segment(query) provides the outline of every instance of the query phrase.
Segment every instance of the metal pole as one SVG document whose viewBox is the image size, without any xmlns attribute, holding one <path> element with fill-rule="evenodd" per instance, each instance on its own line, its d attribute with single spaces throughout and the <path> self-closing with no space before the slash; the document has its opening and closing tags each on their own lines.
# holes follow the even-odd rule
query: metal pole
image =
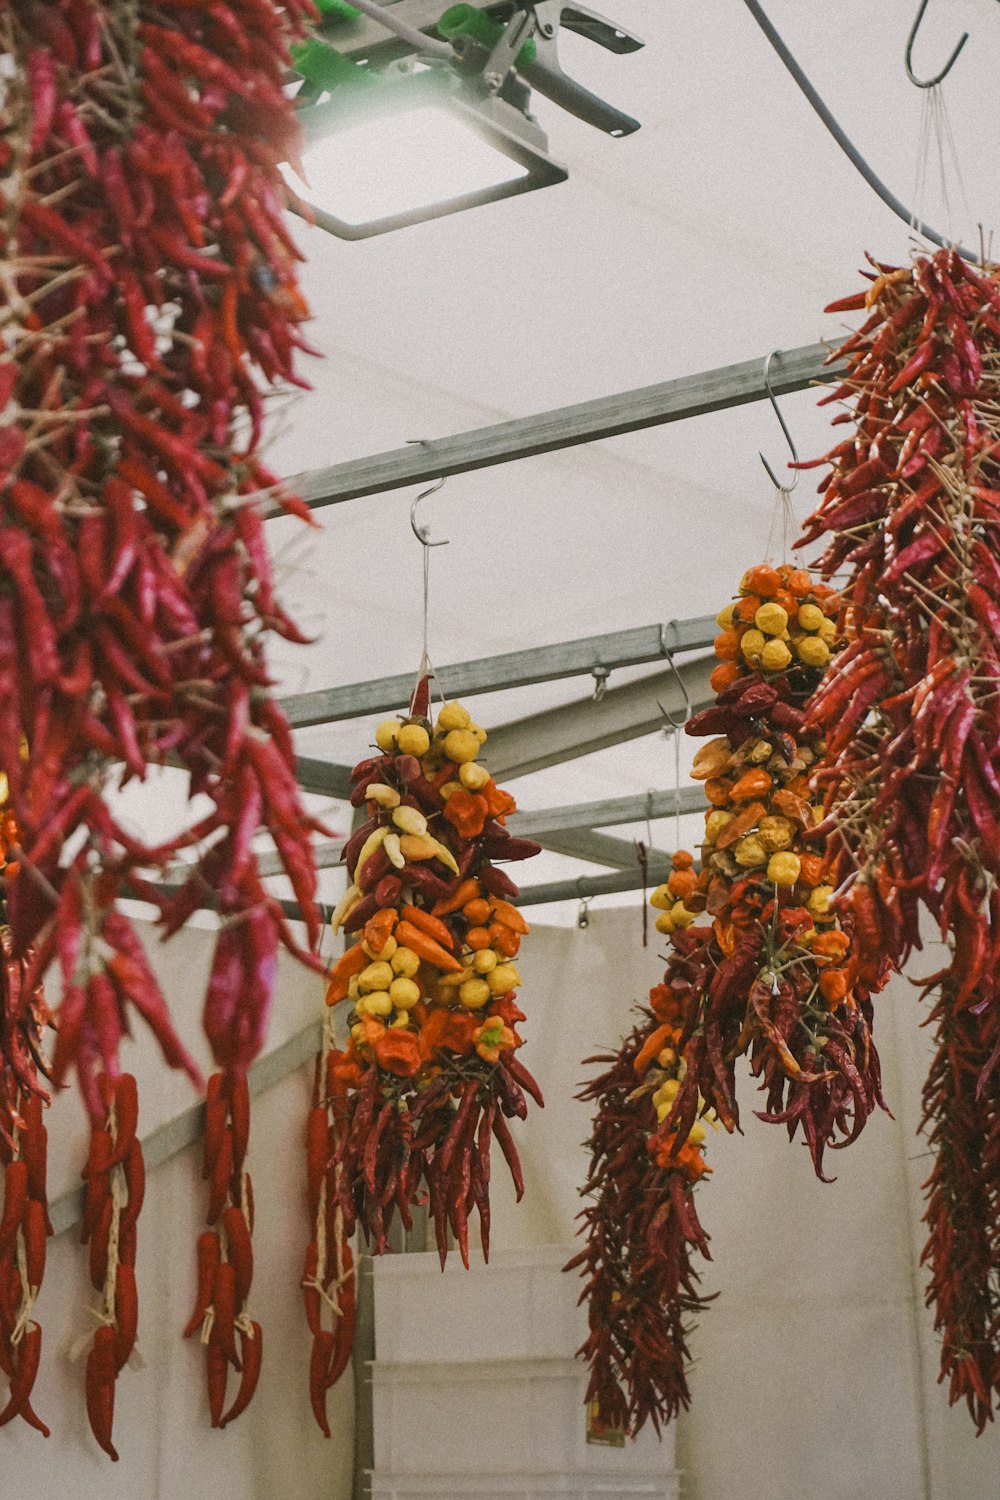
<svg viewBox="0 0 1000 1500">
<path fill-rule="evenodd" d="M 315 508 L 562 449 L 726 409 L 765 398 L 764 356 L 751 360 L 442 438 L 427 441 L 289 477 L 286 486 Z M 844 366 L 825 364 L 829 351 L 821 342 L 781 353 L 771 362 L 770 383 L 775 396 L 840 379 Z M 284 514 L 277 505 L 266 512 L 269 517 Z"/>
</svg>

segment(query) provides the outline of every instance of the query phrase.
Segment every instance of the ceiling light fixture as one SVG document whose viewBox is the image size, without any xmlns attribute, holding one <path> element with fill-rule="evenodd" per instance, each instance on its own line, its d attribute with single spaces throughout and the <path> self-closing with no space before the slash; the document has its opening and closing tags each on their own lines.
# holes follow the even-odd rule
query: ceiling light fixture
<svg viewBox="0 0 1000 1500">
<path fill-rule="evenodd" d="M 285 180 L 322 228 L 348 240 L 365 238 L 565 180 L 567 170 L 549 156 L 544 131 L 518 109 L 497 96 L 475 97 L 450 69 L 429 68 L 410 76 L 388 79 L 371 88 L 353 90 L 302 110 L 305 181 L 285 166 Z"/>
<path fill-rule="evenodd" d="M 639 123 L 583 88 L 561 71 L 555 49 L 560 24 L 615 52 L 630 52 L 643 45 L 637 38 L 585 8 L 555 0 L 505 0 L 454 5 L 443 12 L 435 0 L 362 1 L 364 15 L 352 14 L 343 0 L 332 11 L 328 0 L 325 23 L 294 56 L 301 85 L 297 98 L 305 137 L 301 177 L 288 166 L 282 168 L 294 207 L 337 236 L 354 241 L 566 180 L 568 170 L 549 155 L 547 136 L 529 111 L 532 88 L 599 129 L 620 137 L 637 129 Z"/>
</svg>

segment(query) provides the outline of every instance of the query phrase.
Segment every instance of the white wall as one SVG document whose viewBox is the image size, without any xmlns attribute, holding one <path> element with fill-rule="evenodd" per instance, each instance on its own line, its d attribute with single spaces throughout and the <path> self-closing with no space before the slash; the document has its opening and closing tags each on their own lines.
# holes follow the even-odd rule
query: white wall
<svg viewBox="0 0 1000 1500">
<path fill-rule="evenodd" d="M 144 1367 L 124 1369 L 118 1380 L 114 1434 L 121 1461 L 115 1466 L 100 1452 L 88 1429 L 84 1401 L 85 1356 L 70 1364 L 68 1352 L 95 1323 L 87 1308 L 96 1301 L 88 1276 L 88 1252 L 73 1229 L 49 1242 L 48 1265 L 36 1312 L 43 1329 L 42 1363 L 33 1398 L 34 1408 L 53 1430 L 48 1442 L 17 1420 L 0 1435 L 3 1496 L 32 1493 L 51 1497 L 70 1484 L 75 1499 L 195 1500 L 239 1494 L 250 1500 L 347 1500 L 351 1491 L 353 1389 L 350 1369 L 329 1395 L 332 1440 L 324 1440 L 311 1414 L 307 1382 L 311 1340 L 302 1309 L 299 1283 L 309 1228 L 304 1198 L 304 1119 L 310 1100 L 311 1069 L 306 1067 L 254 1102 L 248 1161 L 256 1195 L 255 1274 L 250 1307 L 264 1334 L 264 1362 L 258 1391 L 248 1411 L 223 1432 L 210 1429 L 202 1351 L 180 1335 L 194 1303 L 194 1244 L 203 1224 L 206 1197 L 197 1150 L 189 1149 L 150 1175 L 138 1228 L 139 1350 Z M 178 934 L 165 949 L 152 942 L 151 955 L 182 1033 L 208 1070 L 198 1022 L 213 935 L 195 928 Z M 144 1135 L 194 1102 L 194 1092 L 184 1078 L 169 1074 L 144 1036 L 123 1051 L 123 1061 L 140 1079 L 140 1133 Z M 71 1088 L 49 1110 L 51 1198 L 77 1183 L 88 1137 L 82 1107 Z M 281 964 L 269 1046 L 279 1043 L 322 1014 L 322 983 L 294 962 Z M 230 1401 L 238 1378 L 230 1376 Z"/>
<path fill-rule="evenodd" d="M 685 1500 L 850 1500 L 873 1493 L 899 1500 L 999 1500 L 1000 1442 L 993 1429 L 977 1440 L 964 1410 L 952 1410 L 935 1381 L 938 1351 L 922 1301 L 920 1180 L 927 1174 L 923 1144 L 914 1135 L 920 1081 L 928 1047 L 913 989 L 899 982 L 878 1001 L 876 1029 L 894 1119 L 875 1117 L 856 1146 L 829 1158 L 837 1183 L 817 1184 L 804 1149 L 753 1118 L 753 1090 L 744 1087 L 745 1138 L 711 1137 L 713 1174 L 699 1192 L 699 1211 L 712 1238 L 714 1262 L 705 1268 L 705 1288 L 722 1292 L 694 1336 L 693 1410 L 677 1424 Z M 86 1255 L 70 1233 L 52 1242 L 38 1314 L 45 1333 L 35 1407 L 54 1429 L 50 1442 L 14 1423 L 2 1435 L 5 1496 L 29 1487 L 49 1496 L 71 1481 L 77 1500 L 140 1494 L 154 1500 L 237 1494 L 269 1500 L 346 1500 L 351 1491 L 352 1393 L 349 1371 L 330 1397 L 332 1441 L 324 1442 L 310 1415 L 307 1386 L 309 1340 L 297 1291 L 307 1229 L 302 1187 L 302 1123 L 309 1100 L 308 1068 L 255 1101 L 250 1156 L 258 1202 L 254 1310 L 266 1333 L 261 1389 L 247 1414 L 222 1434 L 209 1429 L 201 1357 L 180 1335 L 193 1295 L 193 1250 L 204 1194 L 193 1150 L 151 1175 L 139 1230 L 140 1348 L 146 1368 L 122 1372 L 114 1429 L 123 1460 L 114 1467 L 99 1453 L 85 1425 L 82 1364 L 68 1365 L 65 1350 L 87 1326 Z M 493 1172 L 495 1246 L 568 1243 L 573 1236 L 589 1115 L 571 1096 L 582 1075 L 580 1058 L 615 1043 L 662 966 L 656 942 L 643 951 L 638 900 L 632 909 L 592 910 L 588 929 L 537 927 L 522 948 L 527 1045 L 522 1055 L 545 1089 L 548 1105 L 517 1126 L 528 1196 L 516 1207 L 501 1160 Z M 189 931 L 154 956 L 187 1038 L 196 1040 L 209 934 Z M 293 964 L 283 965 L 269 1046 L 277 1045 L 321 1012 L 321 985 Z M 190 1102 L 189 1088 L 157 1065 L 147 1043 L 134 1048 L 142 1086 L 143 1134 Z M 73 1181 L 86 1137 L 79 1104 L 67 1094 L 51 1111 L 53 1196 Z M 918 973 L 937 966 L 931 952 Z"/>
<path fill-rule="evenodd" d="M 713 1174 L 699 1190 L 698 1211 L 711 1237 L 714 1262 L 705 1266 L 704 1288 L 721 1292 L 693 1337 L 692 1410 L 677 1423 L 677 1459 L 685 1500 L 852 1500 L 875 1493 L 896 1500 L 996 1500 L 1000 1495 L 1000 1435 L 991 1428 L 978 1440 L 964 1408 L 949 1408 L 944 1388 L 937 1385 L 938 1351 L 923 1293 L 920 1184 L 928 1172 L 925 1143 L 915 1136 L 920 1087 L 930 1044 L 913 987 L 898 980 L 878 999 L 875 1028 L 893 1120 L 879 1113 L 853 1147 L 828 1157 L 832 1186 L 816 1182 L 805 1147 L 752 1116 L 757 1102 L 748 1078 L 740 1093 L 745 1137 L 710 1136 L 708 1148 Z M 663 971 L 655 935 L 644 953 L 637 897 L 632 910 L 591 910 L 589 928 L 536 929 L 522 949 L 528 1043 L 522 1055 L 541 1082 L 550 1103 L 524 1126 L 527 1197 L 516 1209 L 502 1167 L 493 1173 L 496 1244 L 570 1239 L 584 1160 L 578 1144 L 588 1132 L 587 1111 L 568 1097 L 582 1072 L 578 1059 L 613 1043 L 629 1025 L 628 1011 Z M 923 954 L 914 973 L 929 973 L 940 965 L 940 950 Z"/>
</svg>

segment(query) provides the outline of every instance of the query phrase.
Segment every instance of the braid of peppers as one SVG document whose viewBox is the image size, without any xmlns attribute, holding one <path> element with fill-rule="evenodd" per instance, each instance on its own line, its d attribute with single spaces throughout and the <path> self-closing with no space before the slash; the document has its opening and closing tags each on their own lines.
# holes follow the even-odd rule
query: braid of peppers
<svg viewBox="0 0 1000 1500">
<path fill-rule="evenodd" d="M 262 1364 L 263 1343 L 261 1325 L 250 1318 L 248 1302 L 253 1276 L 253 1249 L 254 1205 L 252 1181 L 245 1165 L 250 1129 L 250 1099 L 246 1075 L 223 1070 L 209 1077 L 206 1097 L 202 1176 L 210 1184 L 205 1228 L 197 1243 L 198 1278 L 195 1309 L 184 1331 L 185 1338 L 199 1333 L 206 1355 L 206 1374 L 211 1426 L 224 1427 L 245 1411 L 255 1393 Z M 228 1411 L 225 1406 L 229 1367 L 241 1374 L 238 1390 Z"/>
<path fill-rule="evenodd" d="M 673 935 L 671 990 L 686 1003 L 681 1049 L 688 1068 L 669 1121 L 682 1138 L 706 1100 L 728 1131 L 739 1127 L 734 1063 L 746 1053 L 766 1095 L 765 1121 L 787 1124 L 790 1138 L 801 1128 L 819 1178 L 826 1148 L 854 1141 L 877 1104 L 883 1107 L 878 1056 L 872 1043 L 870 994 L 885 978 L 853 938 L 852 924 L 834 913 L 809 782 L 823 741 L 807 723 L 802 708 L 823 678 L 837 634 L 828 612 L 836 607 L 831 590 L 814 582 L 806 571 L 760 566 L 745 573 L 737 601 L 720 613 L 716 652 L 723 659 L 712 675 L 718 703 L 689 720 L 688 733 L 717 735 L 696 753 L 692 775 L 704 781 L 709 803 L 701 873 L 678 921 L 675 904 L 657 923 Z M 704 909 L 712 919 L 711 927 L 690 927 L 695 912 Z"/>
<path fill-rule="evenodd" d="M 361 938 L 331 969 L 327 1003 L 351 1002 L 351 1032 L 346 1050 L 331 1053 L 330 1088 L 344 1119 L 335 1159 L 346 1235 L 359 1223 L 380 1254 L 397 1209 L 406 1229 L 412 1227 L 411 1208 L 426 1183 L 442 1267 L 446 1257 L 449 1226 L 468 1267 L 468 1218 L 478 1209 L 484 1255 L 489 1256 L 489 1148 L 495 1135 L 512 1173 L 519 1198 L 524 1191 L 519 1162 L 505 1119 L 527 1114 L 526 1091 L 541 1105 L 541 1091 L 514 1053 L 523 1040 L 514 1028 L 524 1017 L 514 999 L 521 978 L 513 961 L 528 925 L 510 900 L 518 889 L 493 863 L 533 856 L 539 846 L 509 835 L 503 822 L 516 805 L 476 759 L 486 735 L 459 703 L 445 704 L 434 727 L 429 716 L 429 679 L 422 678 L 404 722 L 385 721 L 375 735 L 382 754 L 362 761 L 352 772 L 354 806 L 367 806 L 370 817 L 345 846 L 344 857 L 351 883 L 333 921 Z"/>
<path fill-rule="evenodd" d="M 41 1044 L 48 1013 L 40 983 L 29 988 L 24 984 L 25 962 L 14 955 L 5 899 L 9 883 L 17 879 L 18 866 L 7 854 L 19 842 L 14 818 L 0 796 L 0 1166 L 4 1181 L 3 1214 L 0 1223 L 0 1369 L 10 1382 L 7 1404 L 0 1412 L 0 1423 L 19 1416 L 48 1437 L 49 1430 L 34 1412 L 30 1399 L 41 1351 L 41 1326 L 30 1318 L 44 1275 L 47 1236 L 53 1232 L 47 1208 L 47 1132 L 43 1116 L 50 1097 L 39 1077 L 48 1077 L 48 1064 Z"/>
<path fill-rule="evenodd" d="M 167 935 L 213 893 L 223 915 L 203 1019 L 217 1060 L 238 1075 L 262 1045 L 279 940 L 296 947 L 279 907 L 263 887 L 250 841 L 261 824 L 273 836 L 314 940 L 320 927 L 307 817 L 296 794 L 291 735 L 270 694 L 262 642 L 269 631 L 299 639 L 274 597 L 259 498 L 274 482 L 256 454 L 268 384 L 295 380 L 291 363 L 304 313 L 281 209 L 276 164 L 295 155 L 295 129 L 282 86 L 286 33 L 312 9 L 304 0 L 225 0 L 208 7 L 166 1 L 109 6 L 90 0 L 10 0 L 0 16 L 0 52 L 9 59 L 0 160 L 0 232 L 5 269 L 5 343 L 0 365 L 0 698 L 0 761 L 19 829 L 22 876 L 9 893 L 13 953 L 28 960 L 28 988 L 56 958 L 65 980 L 53 1074 L 60 1081 L 74 1064 L 94 1122 L 105 1117 L 98 1074 L 116 1074 L 119 1042 L 133 1006 L 153 1029 L 168 1062 L 199 1076 L 175 1031 L 134 929 L 115 903 L 127 885 L 156 903 Z M 171 758 L 189 772 L 191 793 L 208 797 L 209 812 L 171 840 L 151 848 L 121 826 L 106 793 Z M 140 877 L 184 850 L 193 860 L 177 893 L 165 897 Z"/>
<path fill-rule="evenodd" d="M 867 319 L 838 353 L 849 361 L 844 383 L 826 399 L 853 403 L 837 420 L 852 423 L 854 434 L 817 462 L 829 465 L 804 541 L 828 538 L 820 567 L 844 574 L 842 623 L 846 641 L 836 675 L 809 707 L 810 720 L 828 735 L 820 766 L 837 881 L 847 888 L 855 922 L 867 945 L 900 967 L 919 942 L 917 916 L 922 902 L 953 949 L 949 967 L 925 981 L 937 1047 L 923 1095 L 924 1126 L 936 1153 L 926 1190 L 930 1279 L 927 1296 L 943 1339 L 941 1371 L 953 1401 L 964 1398 L 979 1432 L 990 1418 L 1000 1389 L 1000 1002 L 996 977 L 1000 946 L 1000 818 L 996 812 L 1000 789 L 1000 558 L 995 537 L 1000 514 L 997 401 L 1000 372 L 1000 272 L 966 265 L 954 251 L 943 250 L 899 269 L 874 264 L 869 289 L 832 305 L 831 310 L 864 310 Z"/>
<path fill-rule="evenodd" d="M 117 1377 L 133 1351 L 138 1331 L 138 1301 L 135 1274 L 137 1223 L 145 1193 L 145 1171 L 141 1145 L 137 1136 L 138 1096 L 135 1077 L 122 1073 L 113 1079 L 103 1074 L 97 1082 L 106 1108 L 103 1124 L 92 1123 L 88 1161 L 83 1173 L 86 1189 L 80 1241 L 90 1241 L 90 1276 L 93 1289 L 101 1295 L 100 1318 L 88 1356 L 85 1377 L 86 1407 L 91 1430 L 100 1447 L 115 1462 L 118 1458 L 112 1435 Z"/>
<path fill-rule="evenodd" d="M 820 1178 L 825 1149 L 854 1141 L 881 1097 L 879 1061 L 870 1035 L 870 989 L 850 929 L 831 909 L 824 854 L 816 852 L 816 811 L 809 801 L 809 774 L 822 744 L 806 724 L 802 706 L 820 679 L 836 640 L 833 593 L 801 570 L 760 566 L 744 574 L 738 599 L 720 614 L 713 682 L 718 702 L 689 721 L 689 732 L 716 736 L 695 755 L 692 775 L 704 783 L 709 804 L 700 874 L 684 851 L 674 854 L 671 876 L 652 894 L 659 932 L 669 935 L 671 947 L 663 982 L 650 991 L 651 1018 L 626 1040 L 617 1056 L 590 1060 L 611 1065 L 578 1096 L 596 1103 L 583 1223 L 586 1248 L 569 1263 L 584 1275 L 590 1334 L 580 1352 L 591 1368 L 588 1398 L 597 1401 L 602 1418 L 636 1431 L 650 1418 L 656 1427 L 690 1404 L 686 1318 L 707 1306 L 690 1259 L 695 1249 L 708 1259 L 708 1242 L 694 1209 L 693 1188 L 704 1172 L 702 1118 L 739 1129 L 734 1064 L 746 1053 L 768 1101 L 761 1119 L 786 1125 L 791 1139 L 800 1127 Z"/>
<path fill-rule="evenodd" d="M 683 1140 L 661 1129 L 685 1072 L 679 1052 L 681 1008 L 665 983 L 650 991 L 651 1017 L 634 1029 L 617 1053 L 586 1059 L 587 1064 L 604 1065 L 604 1071 L 580 1090 L 578 1098 L 596 1105 L 589 1145 L 591 1160 L 583 1191 L 590 1199 L 579 1216 L 586 1245 L 563 1269 L 579 1269 L 585 1283 L 580 1300 L 587 1302 L 589 1336 L 578 1352 L 591 1371 L 585 1400 L 596 1403 L 601 1422 L 637 1433 L 649 1419 L 656 1430 L 691 1404 L 687 1379 L 689 1318 L 707 1308 L 713 1297 L 701 1295 L 693 1253 L 712 1259 L 695 1207 L 694 1186 L 711 1169 L 703 1159 L 704 1126 L 696 1122 Z"/>
<path fill-rule="evenodd" d="M 316 1058 L 313 1106 L 307 1119 L 307 1202 L 313 1233 L 307 1247 L 302 1283 L 304 1309 L 313 1340 L 309 1379 L 312 1410 L 325 1437 L 331 1436 L 326 1410 L 326 1395 L 345 1370 L 352 1352 L 355 1326 L 356 1290 L 353 1253 L 347 1239 L 339 1182 L 344 1169 L 340 1160 L 348 1111 L 346 1090 L 336 1070 L 338 1055 L 334 1043 L 331 1011 L 327 1011 L 322 1050 Z"/>
</svg>

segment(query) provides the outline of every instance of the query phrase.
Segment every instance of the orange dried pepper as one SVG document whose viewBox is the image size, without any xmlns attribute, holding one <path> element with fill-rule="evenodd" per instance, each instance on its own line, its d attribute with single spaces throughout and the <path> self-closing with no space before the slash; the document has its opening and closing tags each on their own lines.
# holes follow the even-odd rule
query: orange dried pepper
<svg viewBox="0 0 1000 1500">
<path fill-rule="evenodd" d="M 469 928 L 465 937 L 465 944 L 474 951 L 478 951 L 491 947 L 491 942 L 489 932 L 485 927 L 477 926 Z"/>
<path fill-rule="evenodd" d="M 376 1059 L 380 1067 L 400 1077 L 411 1077 L 418 1072 L 422 1061 L 419 1039 L 414 1032 L 406 1028 L 390 1028 L 376 1043 L 374 1049 Z"/>
<path fill-rule="evenodd" d="M 385 946 L 395 927 L 398 920 L 398 912 L 393 908 L 382 908 L 364 926 L 364 940 L 375 954 L 380 953 Z"/>
<path fill-rule="evenodd" d="M 492 921 L 503 925 L 522 935 L 527 935 L 530 930 L 528 923 L 518 909 L 509 902 L 501 899 L 496 898 L 491 901 L 492 915 Z"/>
<path fill-rule="evenodd" d="M 722 777 L 711 777 L 703 785 L 708 802 L 715 807 L 726 807 L 732 800 L 732 782 Z"/>
<path fill-rule="evenodd" d="M 458 972 L 463 968 L 458 960 L 439 943 L 409 921 L 404 919 L 399 921 L 395 934 L 399 943 L 411 949 L 418 957 L 439 969 L 443 969 L 449 972 Z"/>
<path fill-rule="evenodd" d="M 473 1035 L 478 1023 L 474 1015 L 467 1011 L 456 1012 L 444 1007 L 430 1010 L 419 1034 L 419 1044 L 420 1056 L 425 1062 L 431 1060 L 438 1049 L 445 1049 L 464 1056 L 473 1051 Z"/>
<path fill-rule="evenodd" d="M 722 632 L 716 636 L 713 643 L 716 656 L 725 661 L 737 661 L 740 657 L 740 640 L 739 633 L 735 630 L 731 629 Z"/>
<path fill-rule="evenodd" d="M 733 613 L 734 619 L 742 623 L 753 624 L 756 612 L 760 607 L 763 601 L 756 593 L 751 593 L 740 599 L 734 606 Z"/>
<path fill-rule="evenodd" d="M 472 926 L 477 927 L 487 924 L 490 919 L 491 906 L 488 900 L 481 898 L 477 898 L 467 903 L 462 909 L 462 914 Z"/>
<path fill-rule="evenodd" d="M 482 794 L 485 798 L 488 806 L 490 815 L 495 818 L 501 818 L 516 811 L 516 801 L 512 794 L 496 785 L 495 781 L 491 780 L 482 788 Z"/>
<path fill-rule="evenodd" d="M 497 922 L 490 925 L 488 933 L 490 944 L 502 957 L 513 958 L 518 953 L 520 946 L 520 935 L 509 927 Z"/>
<path fill-rule="evenodd" d="M 800 854 L 800 884 L 815 886 L 822 883 L 825 869 L 825 861 L 824 856 L 817 854 Z"/>
<path fill-rule="evenodd" d="M 843 969 L 831 968 L 820 974 L 818 982 L 820 992 L 827 1004 L 832 1009 L 842 1003 L 846 998 L 848 986 L 848 976 Z"/>
<path fill-rule="evenodd" d="M 712 671 L 709 679 L 710 685 L 714 692 L 720 693 L 733 684 L 742 674 L 743 669 L 736 659 L 721 661 Z"/>
<path fill-rule="evenodd" d="M 470 902 L 480 897 L 481 892 L 478 880 L 470 878 L 463 881 L 454 892 L 438 901 L 431 909 L 431 914 L 435 916 L 442 916 L 450 914 L 461 909 Z"/>
<path fill-rule="evenodd" d="M 473 1037 L 477 1054 L 487 1063 L 496 1064 L 499 1060 L 501 1051 L 511 1051 L 516 1044 L 514 1032 L 498 1017 L 490 1017 L 474 1030 Z"/>
<path fill-rule="evenodd" d="M 734 843 L 752 828 L 766 812 L 765 805 L 759 801 L 754 801 L 747 804 L 721 831 L 716 840 L 716 848 L 723 849 Z"/>
<path fill-rule="evenodd" d="M 842 959 L 850 946 L 850 940 L 847 934 L 840 930 L 830 930 L 816 935 L 810 945 L 811 951 L 816 958 Z"/>
<path fill-rule="evenodd" d="M 732 800 L 738 802 L 766 796 L 772 787 L 772 779 L 769 773 L 759 768 L 754 768 L 744 772 L 733 785 L 731 791 Z"/>
<path fill-rule="evenodd" d="M 740 584 L 740 593 L 753 593 L 759 595 L 763 598 L 770 598 L 782 585 L 782 580 L 775 569 L 765 564 L 753 567 L 745 572 Z"/>
<path fill-rule="evenodd" d="M 338 1003 L 347 997 L 350 979 L 361 971 L 371 961 L 360 942 L 345 951 L 331 969 L 326 994 L 326 1005 L 332 1005 Z"/>
<path fill-rule="evenodd" d="M 655 1060 L 663 1048 L 674 1036 L 674 1028 L 665 1022 L 655 1029 L 646 1040 L 634 1060 L 633 1065 L 636 1075 L 641 1078 Z"/>
<path fill-rule="evenodd" d="M 401 918 L 410 923 L 447 949 L 451 948 L 454 943 L 453 935 L 445 923 L 432 914 L 412 905 L 407 904 L 402 906 L 399 914 Z"/>
<path fill-rule="evenodd" d="M 697 878 L 693 870 L 682 870 L 674 869 L 667 880 L 667 886 L 671 895 L 680 900 L 686 900 L 694 893 L 697 882 Z"/>
<path fill-rule="evenodd" d="M 462 789 L 458 789 L 446 801 L 443 815 L 463 838 L 470 839 L 480 834 L 490 813 L 489 805 L 485 796 Z"/>
</svg>

